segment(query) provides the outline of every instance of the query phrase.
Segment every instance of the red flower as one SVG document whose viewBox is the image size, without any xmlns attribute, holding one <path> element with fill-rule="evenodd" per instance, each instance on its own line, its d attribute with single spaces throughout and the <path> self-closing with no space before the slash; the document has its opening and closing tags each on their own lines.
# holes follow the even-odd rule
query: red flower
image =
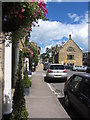
<svg viewBox="0 0 90 120">
<path fill-rule="evenodd" d="M 44 8 L 46 8 L 46 4 L 44 2 Z"/>
<path fill-rule="evenodd" d="M 37 10 L 37 11 L 39 14 L 40 15 L 41 14 L 40 10 Z"/>
<path fill-rule="evenodd" d="M 41 3 L 40 1 L 39 6 L 42 10 L 43 5 L 42 7 L 42 2 Z"/>
<path fill-rule="evenodd" d="M 47 8 L 44 13 L 44 17 L 45 17 L 47 13 Z"/>
<path fill-rule="evenodd" d="M 47 14 L 47 9 L 45 11 Z"/>
<path fill-rule="evenodd" d="M 32 28 L 30 28 L 30 31 L 32 31 Z"/>
<path fill-rule="evenodd" d="M 21 11 L 23 13 L 25 10 L 23 7 Z"/>
</svg>

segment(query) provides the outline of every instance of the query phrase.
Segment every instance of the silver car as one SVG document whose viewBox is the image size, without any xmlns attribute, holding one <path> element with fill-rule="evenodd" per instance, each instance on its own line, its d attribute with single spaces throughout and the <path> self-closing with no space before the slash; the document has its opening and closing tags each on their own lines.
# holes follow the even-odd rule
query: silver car
<svg viewBox="0 0 90 120">
<path fill-rule="evenodd" d="M 65 65 L 57 64 L 51 64 L 48 70 L 47 69 L 46 78 L 49 79 L 62 79 L 66 81 L 67 79 L 67 72 L 64 66 Z"/>
</svg>

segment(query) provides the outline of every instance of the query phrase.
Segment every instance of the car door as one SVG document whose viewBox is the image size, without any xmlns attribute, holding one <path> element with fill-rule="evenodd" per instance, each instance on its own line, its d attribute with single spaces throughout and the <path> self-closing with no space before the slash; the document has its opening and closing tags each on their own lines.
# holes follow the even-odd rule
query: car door
<svg viewBox="0 0 90 120">
<path fill-rule="evenodd" d="M 79 111 L 80 111 L 80 102 L 79 97 L 80 91 L 79 93 L 80 85 L 81 83 L 83 78 L 80 76 L 77 75 L 75 76 L 74 77 L 70 82 L 68 86 L 68 94 L 70 101 L 75 108 Z"/>
<path fill-rule="evenodd" d="M 80 88 L 80 94 L 79 98 L 80 104 L 81 109 L 80 110 L 81 114 L 86 118 L 90 118 L 90 79 L 89 78 L 85 78 L 84 76 L 83 81 Z"/>
</svg>

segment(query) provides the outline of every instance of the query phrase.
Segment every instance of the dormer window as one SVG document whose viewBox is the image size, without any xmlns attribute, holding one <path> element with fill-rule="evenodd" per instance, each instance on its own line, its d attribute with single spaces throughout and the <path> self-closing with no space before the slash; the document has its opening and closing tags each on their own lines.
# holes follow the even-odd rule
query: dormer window
<svg viewBox="0 0 90 120">
<path fill-rule="evenodd" d="M 71 47 L 68 47 L 67 50 L 69 52 L 71 52 L 75 50 Z"/>
</svg>

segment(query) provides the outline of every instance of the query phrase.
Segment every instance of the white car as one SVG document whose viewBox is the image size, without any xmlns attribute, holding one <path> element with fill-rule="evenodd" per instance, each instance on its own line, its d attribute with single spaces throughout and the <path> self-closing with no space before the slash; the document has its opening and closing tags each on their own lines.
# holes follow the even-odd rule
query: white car
<svg viewBox="0 0 90 120">
<path fill-rule="evenodd" d="M 46 79 L 50 79 L 48 80 L 53 79 L 61 79 L 59 80 L 63 79 L 65 82 L 67 79 L 67 72 L 64 66 L 65 65 L 57 64 L 51 64 L 48 70 L 47 71 L 46 75 Z"/>
<path fill-rule="evenodd" d="M 87 70 L 87 66 L 73 66 L 72 70 L 79 71 L 86 71 Z"/>
</svg>

